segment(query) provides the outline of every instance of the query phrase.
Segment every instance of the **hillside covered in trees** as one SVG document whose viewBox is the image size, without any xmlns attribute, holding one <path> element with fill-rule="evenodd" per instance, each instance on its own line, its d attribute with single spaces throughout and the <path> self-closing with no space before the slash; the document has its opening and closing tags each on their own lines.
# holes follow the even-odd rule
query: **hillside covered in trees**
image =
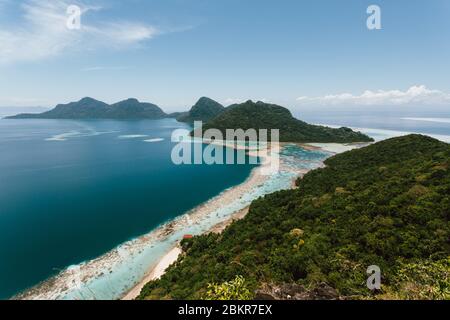
<svg viewBox="0 0 450 320">
<path fill-rule="evenodd" d="M 59 104 L 54 109 L 38 114 L 21 114 L 9 117 L 6 119 L 159 119 L 166 118 L 167 114 L 155 104 L 139 102 L 138 100 L 132 98 L 110 105 L 92 98 L 86 97 L 79 101 L 66 104 Z"/>
<path fill-rule="evenodd" d="M 180 114 L 177 118 L 178 122 L 194 123 L 194 121 L 201 121 L 206 122 L 216 117 L 225 111 L 225 108 L 219 103 L 211 99 L 206 97 L 201 97 L 198 101 L 188 112 Z"/>
<path fill-rule="evenodd" d="M 280 129 L 280 141 L 285 142 L 319 142 L 338 143 L 367 142 L 374 141 L 370 137 L 359 132 L 355 132 L 349 128 L 342 128 L 336 129 L 322 126 L 312 125 L 294 118 L 289 110 L 283 107 L 277 105 L 258 102 L 247 101 L 246 103 L 229 106 L 225 111 L 204 125 L 204 130 L 211 129 L 219 129 L 225 137 L 227 129 L 241 129 L 245 130 L 252 129 Z"/>
<path fill-rule="evenodd" d="M 380 142 L 365 148 L 344 153 L 328 159 L 325 167 L 311 172 L 297 182 L 298 189 L 275 193 L 253 202 L 248 215 L 242 220 L 235 222 L 221 234 L 202 235 L 182 242 L 185 252 L 160 280 L 147 283 L 138 299 L 213 299 L 222 297 L 230 286 L 239 291 L 233 298 L 254 299 L 258 290 L 270 286 L 296 286 L 309 293 L 320 292 L 324 286 L 335 291 L 340 299 L 450 299 L 450 222 L 450 145 L 425 136 L 410 135 Z M 372 293 L 366 286 L 367 266 L 379 265 L 382 275 L 382 289 Z M 307 298 L 320 298 L 310 294 Z"/>
</svg>

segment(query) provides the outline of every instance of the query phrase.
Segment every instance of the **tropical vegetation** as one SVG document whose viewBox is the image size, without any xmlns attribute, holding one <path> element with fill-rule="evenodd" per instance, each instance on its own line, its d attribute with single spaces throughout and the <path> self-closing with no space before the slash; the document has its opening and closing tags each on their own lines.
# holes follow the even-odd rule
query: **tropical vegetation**
<svg viewBox="0 0 450 320">
<path fill-rule="evenodd" d="M 235 222 L 220 234 L 208 234 L 184 240 L 182 244 L 184 253 L 161 279 L 147 283 L 138 299 L 204 299 L 237 298 L 241 294 L 246 298 L 254 298 L 257 291 L 265 285 L 296 284 L 310 290 L 325 284 L 337 292 L 342 299 L 449 299 L 450 275 L 450 145 L 425 136 L 410 135 L 380 142 L 364 148 L 340 154 L 326 160 L 326 167 L 312 171 L 297 181 L 298 188 L 268 195 L 252 203 L 249 213 L 244 219 Z M 380 266 L 382 285 L 380 290 L 372 291 L 366 286 L 367 268 L 372 265 Z M 236 287 L 244 289 L 231 294 Z"/>
</svg>

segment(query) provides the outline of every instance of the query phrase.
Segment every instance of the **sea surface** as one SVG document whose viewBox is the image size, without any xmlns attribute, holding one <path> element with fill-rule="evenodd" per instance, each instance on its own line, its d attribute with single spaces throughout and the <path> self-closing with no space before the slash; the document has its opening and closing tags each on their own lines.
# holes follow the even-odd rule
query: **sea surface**
<svg viewBox="0 0 450 320">
<path fill-rule="evenodd" d="M 316 113 L 312 112 L 301 114 L 301 119 L 311 123 L 320 124 L 336 127 L 346 126 L 356 130 L 362 131 L 378 141 L 411 133 L 416 133 L 428 135 L 445 142 L 450 142 L 450 107 L 448 113 L 431 114 L 418 113 L 398 112 L 388 115 L 379 114 L 360 111 L 342 115 L 337 113 L 333 114 Z"/>
<path fill-rule="evenodd" d="M 228 188 L 241 183 L 248 177 L 254 165 L 197 165 L 175 166 L 171 160 L 172 143 L 171 136 L 173 130 L 188 127 L 172 119 L 157 121 L 83 121 L 51 120 L 0 120 L 0 298 L 7 298 L 42 281 L 68 267 L 98 257 L 126 241 L 147 233 L 161 224 L 178 216 L 213 197 Z"/>
<path fill-rule="evenodd" d="M 181 124 L 172 119 L 153 121 L 105 121 L 35 120 L 0 120 L 0 299 L 8 298 L 60 273 L 128 246 L 134 239 L 150 233 L 165 223 L 181 217 L 192 209 L 247 179 L 256 165 L 199 165 L 175 166 L 170 159 L 172 150 L 171 133 L 177 129 L 190 129 L 187 125 Z M 279 190 L 290 188 L 296 170 L 309 170 L 318 167 L 330 154 L 325 152 L 304 150 L 293 145 L 285 148 L 280 155 L 286 167 L 293 167 L 293 170 L 283 170 L 249 192 L 244 196 L 223 206 L 202 222 L 179 230 L 163 241 L 144 247 L 130 258 L 119 263 L 105 275 L 105 271 L 86 286 L 76 288 L 57 297 L 64 299 L 116 299 L 121 297 L 185 233 L 200 234 L 235 211 L 246 207 L 259 196 Z M 374 115 L 356 114 L 338 115 L 306 113 L 300 118 L 312 123 L 355 128 L 379 140 L 410 133 L 422 133 L 450 143 L 450 115 Z"/>
</svg>

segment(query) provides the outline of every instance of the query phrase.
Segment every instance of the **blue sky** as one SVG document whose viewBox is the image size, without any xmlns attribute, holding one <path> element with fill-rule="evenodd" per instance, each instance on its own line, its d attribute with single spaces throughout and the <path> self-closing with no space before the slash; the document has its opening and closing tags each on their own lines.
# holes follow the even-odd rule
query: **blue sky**
<svg viewBox="0 0 450 320">
<path fill-rule="evenodd" d="M 235 0 L 21 0 L 0 0 L 0 106 L 51 106 L 89 96 L 112 103 L 129 97 L 156 103 L 168 111 L 184 110 L 202 96 L 208 96 L 225 104 L 251 99 L 268 101 L 295 108 L 307 105 L 356 106 L 391 105 L 450 106 L 450 1 L 446 0 Z M 66 29 L 66 8 L 73 3 L 83 9 L 80 31 Z M 381 7 L 382 30 L 367 30 L 367 6 L 375 4 Z"/>
</svg>

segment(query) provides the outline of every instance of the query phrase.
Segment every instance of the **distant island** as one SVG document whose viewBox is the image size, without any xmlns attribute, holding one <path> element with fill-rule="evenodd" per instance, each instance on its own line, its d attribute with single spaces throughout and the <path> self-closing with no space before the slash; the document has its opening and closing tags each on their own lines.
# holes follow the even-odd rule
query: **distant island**
<svg viewBox="0 0 450 320">
<path fill-rule="evenodd" d="M 5 119 L 119 119 L 154 119 L 173 118 L 180 122 L 191 123 L 195 121 L 201 121 L 206 122 L 212 119 L 224 111 L 226 109 L 221 104 L 209 98 L 203 97 L 187 112 L 176 112 L 168 114 L 155 104 L 141 102 L 136 99 L 132 98 L 110 105 L 104 102 L 89 97 L 85 97 L 79 101 L 66 104 L 59 104 L 52 110 L 41 113 L 34 114 L 30 113 L 20 114 L 13 116 L 5 117 Z"/>
<path fill-rule="evenodd" d="M 21 114 L 5 118 L 6 119 L 161 119 L 169 117 L 164 111 L 155 104 L 139 102 L 137 99 L 129 99 L 110 105 L 92 98 L 87 97 L 75 102 L 57 105 L 54 109 L 40 114 Z"/>
<path fill-rule="evenodd" d="M 192 123 L 195 121 L 200 121 L 207 122 L 213 119 L 225 111 L 225 107 L 219 103 L 211 99 L 206 97 L 202 97 L 191 109 L 189 112 L 180 115 L 177 119 L 180 122 Z"/>
<path fill-rule="evenodd" d="M 273 193 L 253 202 L 247 217 L 235 222 L 221 234 L 211 233 L 183 240 L 181 244 L 184 252 L 159 280 L 149 282 L 143 289 L 138 299 L 213 299 L 292 299 L 296 300 L 345 299 L 449 299 L 450 244 L 448 240 L 450 233 L 449 217 L 450 145 L 425 136 L 411 135 L 384 141 L 359 149 L 337 155 L 325 161 L 326 167 L 312 171 L 297 181 L 297 189 Z M 370 291 L 366 286 L 368 266 L 376 265 L 381 269 L 382 285 L 381 290 Z"/>
<path fill-rule="evenodd" d="M 280 129 L 280 142 L 312 142 L 335 143 L 372 142 L 373 139 L 362 133 L 353 131 L 349 128 L 341 128 L 337 129 L 309 124 L 293 117 L 288 109 L 277 105 L 250 101 L 225 107 L 219 103 L 207 97 L 203 97 L 187 112 L 179 112 L 168 114 L 155 104 L 142 102 L 132 98 L 110 105 L 92 98 L 86 97 L 77 102 L 57 105 L 54 109 L 38 114 L 21 114 L 4 119 L 114 119 L 119 120 L 142 119 L 154 119 L 173 118 L 180 122 L 192 124 L 196 121 L 203 121 L 205 130 L 211 128 L 220 129 L 224 134 L 227 129 Z"/>
<path fill-rule="evenodd" d="M 340 143 L 363 142 L 371 142 L 374 140 L 367 135 L 354 131 L 349 128 L 343 128 L 335 129 L 327 127 L 308 124 L 293 117 L 290 111 L 286 108 L 273 104 L 269 104 L 262 102 L 254 102 L 250 100 L 244 103 L 232 105 L 227 108 L 217 116 L 203 126 L 204 130 L 213 128 L 221 131 L 224 137 L 227 129 L 241 129 L 245 130 L 250 129 L 280 129 L 280 141 L 285 142 L 307 142 Z"/>
</svg>

